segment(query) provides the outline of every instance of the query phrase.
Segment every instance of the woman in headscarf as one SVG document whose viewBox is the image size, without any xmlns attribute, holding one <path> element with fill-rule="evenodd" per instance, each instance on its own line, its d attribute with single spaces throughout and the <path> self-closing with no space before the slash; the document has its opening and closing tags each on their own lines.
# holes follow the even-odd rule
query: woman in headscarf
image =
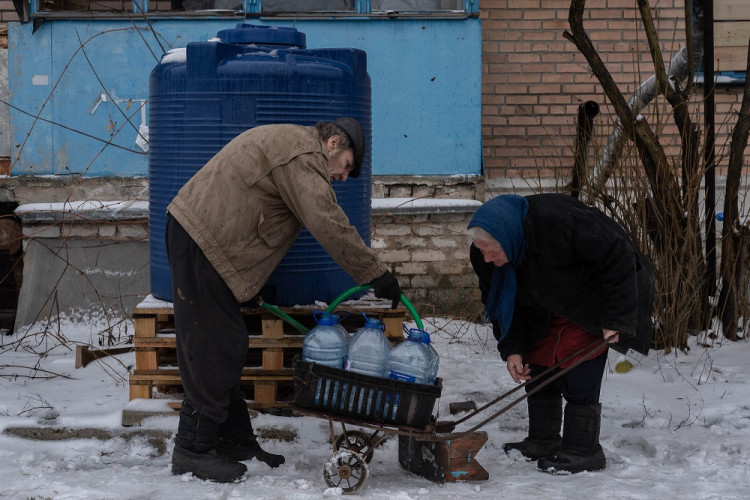
<svg viewBox="0 0 750 500">
<path fill-rule="evenodd" d="M 585 360 L 528 398 L 529 434 L 523 441 L 503 444 L 506 454 L 515 449 L 529 459 L 537 460 L 539 469 L 554 473 L 571 473 L 600 470 L 606 468 L 606 459 L 599 441 L 601 418 L 600 390 L 607 357 L 607 345 L 624 353 L 629 349 L 648 354 L 652 334 L 653 274 L 651 263 L 636 247 L 623 228 L 596 208 L 589 207 L 570 196 L 559 194 L 542 194 L 529 196 L 501 195 L 485 203 L 475 214 L 468 225 L 471 238 L 470 259 L 478 278 L 487 321 L 491 322 L 501 355 L 513 380 L 519 383 L 528 380 L 587 346 L 594 345 L 563 363 L 556 371 L 566 368 L 585 356 Z M 546 378 L 528 384 L 525 390 L 530 391 Z M 563 427 L 563 397 L 566 402 Z"/>
</svg>

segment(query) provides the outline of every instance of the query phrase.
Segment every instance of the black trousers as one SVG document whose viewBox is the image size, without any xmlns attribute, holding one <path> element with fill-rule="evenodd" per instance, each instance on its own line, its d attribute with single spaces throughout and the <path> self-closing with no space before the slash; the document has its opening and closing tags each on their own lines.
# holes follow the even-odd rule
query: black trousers
<svg viewBox="0 0 750 500">
<path fill-rule="evenodd" d="M 219 424 L 226 420 L 230 401 L 244 398 L 240 388 L 240 380 L 248 349 L 248 334 L 238 301 L 198 246 L 177 221 L 168 214 L 166 229 L 166 248 L 171 272 L 178 364 L 186 397 L 200 414 Z"/>
<path fill-rule="evenodd" d="M 587 405 L 599 402 L 602 380 L 607 358 L 607 350 L 591 360 L 584 361 L 565 374 L 547 385 L 530 397 L 549 397 L 562 395 L 567 402 L 579 405 Z M 543 372 L 549 367 L 531 364 L 531 374 L 533 378 Z M 551 372 L 548 376 L 527 386 L 525 391 L 529 391 L 561 369 L 558 368 L 555 372 Z"/>
</svg>

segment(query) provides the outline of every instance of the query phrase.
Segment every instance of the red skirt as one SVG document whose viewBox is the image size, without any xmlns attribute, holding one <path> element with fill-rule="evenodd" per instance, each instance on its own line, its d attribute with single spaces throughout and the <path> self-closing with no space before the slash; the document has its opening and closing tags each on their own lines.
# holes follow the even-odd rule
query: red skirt
<svg viewBox="0 0 750 500">
<path fill-rule="evenodd" d="M 553 313 L 550 328 L 546 336 L 534 344 L 525 361 L 526 363 L 548 367 L 553 365 L 594 341 L 603 337 L 600 335 L 596 335 Z M 584 352 L 562 364 L 561 367 L 566 367 L 574 363 L 583 356 L 587 356 L 587 359 L 592 359 L 606 351 L 608 346 L 603 345 L 590 354 Z"/>
</svg>

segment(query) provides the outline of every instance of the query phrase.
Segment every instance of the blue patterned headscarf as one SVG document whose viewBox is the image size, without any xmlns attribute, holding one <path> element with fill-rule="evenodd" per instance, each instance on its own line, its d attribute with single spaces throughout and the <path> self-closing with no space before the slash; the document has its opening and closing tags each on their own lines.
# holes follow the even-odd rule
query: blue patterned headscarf
<svg viewBox="0 0 750 500">
<path fill-rule="evenodd" d="M 516 291 L 516 268 L 525 259 L 526 249 L 526 243 L 523 224 L 528 211 L 529 204 L 525 198 L 517 195 L 501 195 L 483 204 L 474 215 L 467 227 L 480 227 L 489 233 L 501 246 L 505 252 L 509 263 L 494 269 L 490 287 L 485 306 L 485 321 L 497 321 L 501 329 L 500 341 L 507 335 L 513 315 Z"/>
</svg>

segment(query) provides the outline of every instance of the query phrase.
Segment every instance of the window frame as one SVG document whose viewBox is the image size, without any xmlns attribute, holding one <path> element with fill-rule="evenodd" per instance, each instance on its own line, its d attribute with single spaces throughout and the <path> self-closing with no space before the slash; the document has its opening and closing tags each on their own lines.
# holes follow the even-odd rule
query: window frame
<svg viewBox="0 0 750 500">
<path fill-rule="evenodd" d="M 196 18 L 224 18 L 229 17 L 252 18 L 269 18 L 324 19 L 328 20 L 360 18 L 379 19 L 410 18 L 454 19 L 477 17 L 479 13 L 478 0 L 462 0 L 463 10 L 425 11 L 372 11 L 370 0 L 355 0 L 355 11 L 349 12 L 262 12 L 262 0 L 242 0 L 243 9 L 238 11 L 220 10 L 192 11 L 149 11 L 149 0 L 132 0 L 133 12 L 123 12 L 91 11 L 39 11 L 39 0 L 23 0 L 26 13 L 21 18 L 22 22 L 61 19 L 69 20 L 76 19 L 128 19 L 135 15 L 141 18 L 171 18 L 175 17 Z"/>
</svg>

